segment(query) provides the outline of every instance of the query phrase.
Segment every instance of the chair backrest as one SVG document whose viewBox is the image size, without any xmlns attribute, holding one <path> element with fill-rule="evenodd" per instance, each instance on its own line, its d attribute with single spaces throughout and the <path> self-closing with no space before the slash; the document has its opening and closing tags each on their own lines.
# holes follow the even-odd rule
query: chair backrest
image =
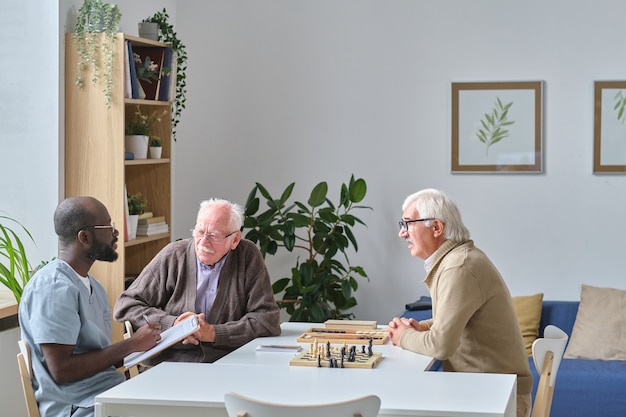
<svg viewBox="0 0 626 417">
<path fill-rule="evenodd" d="M 124 340 L 129 339 L 133 334 L 133 328 L 131 322 L 127 320 L 124 324 L 125 326 Z M 128 373 L 131 378 L 138 375 L 139 374 L 139 370 L 138 365 L 134 365 L 128 369 Z"/>
<path fill-rule="evenodd" d="M 341 417 L 377 417 L 381 403 L 380 398 L 375 395 L 369 395 L 342 402 L 310 405 L 298 405 L 270 403 L 246 397 L 234 392 L 230 392 L 225 395 L 224 399 L 227 412 L 229 417 L 316 417 L 324 416 Z"/>
<path fill-rule="evenodd" d="M 532 411 L 532 417 L 549 417 L 557 373 L 563 356 L 568 339 L 568 335 L 559 328 L 553 325 L 547 325 L 544 330 L 544 337 L 536 339 L 533 343 L 532 348 L 534 365 L 540 377 Z"/>
<path fill-rule="evenodd" d="M 30 353 L 30 349 L 26 341 L 19 339 L 18 344 L 20 351 L 17 355 L 17 359 L 26 406 L 29 417 L 40 417 L 40 414 L 32 386 L 32 378 L 33 374 L 32 367 L 32 362 Z"/>
</svg>

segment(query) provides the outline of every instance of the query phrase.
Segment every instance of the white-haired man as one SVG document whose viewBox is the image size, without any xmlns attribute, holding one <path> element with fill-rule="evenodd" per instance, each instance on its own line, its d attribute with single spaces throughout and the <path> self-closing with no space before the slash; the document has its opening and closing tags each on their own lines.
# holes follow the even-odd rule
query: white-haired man
<svg viewBox="0 0 626 417">
<path fill-rule="evenodd" d="M 468 230 L 463 224 L 458 208 L 443 192 L 433 189 L 425 189 L 407 197 L 402 206 L 403 213 L 400 228 L 399 236 L 407 242 L 411 255 L 424 260 L 427 274 L 424 280 L 432 299 L 433 319 L 418 322 L 413 319 L 395 318 L 390 322 L 387 331 L 393 343 L 403 348 L 441 360 L 446 371 L 517 374 L 517 417 L 526 417 L 530 415 L 531 403 L 532 378 L 522 337 L 509 291 L 499 272 L 486 255 L 473 244 Z"/>
</svg>

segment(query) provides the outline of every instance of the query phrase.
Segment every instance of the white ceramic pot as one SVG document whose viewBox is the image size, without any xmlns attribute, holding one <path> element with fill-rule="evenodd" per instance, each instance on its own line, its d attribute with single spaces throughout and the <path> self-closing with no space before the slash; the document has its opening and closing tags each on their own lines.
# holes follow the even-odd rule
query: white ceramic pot
<svg viewBox="0 0 626 417">
<path fill-rule="evenodd" d="M 150 158 L 153 159 L 160 159 L 162 154 L 162 147 L 152 147 L 152 145 L 149 149 L 150 153 Z"/>
<path fill-rule="evenodd" d="M 126 135 L 125 138 L 125 152 L 133 152 L 134 156 L 134 159 L 147 159 L 149 137 L 142 135 Z"/>
</svg>

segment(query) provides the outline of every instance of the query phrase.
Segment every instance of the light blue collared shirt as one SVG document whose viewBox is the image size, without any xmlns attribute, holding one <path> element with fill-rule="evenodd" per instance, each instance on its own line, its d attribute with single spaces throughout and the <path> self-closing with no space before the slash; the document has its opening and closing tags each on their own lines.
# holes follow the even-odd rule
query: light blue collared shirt
<svg viewBox="0 0 626 417">
<path fill-rule="evenodd" d="M 221 260 L 212 267 L 204 264 L 197 258 L 197 290 L 195 306 L 197 313 L 203 313 L 207 316 L 213 305 L 215 300 L 218 286 L 218 283 L 222 268 L 228 255 L 228 252 Z"/>
</svg>

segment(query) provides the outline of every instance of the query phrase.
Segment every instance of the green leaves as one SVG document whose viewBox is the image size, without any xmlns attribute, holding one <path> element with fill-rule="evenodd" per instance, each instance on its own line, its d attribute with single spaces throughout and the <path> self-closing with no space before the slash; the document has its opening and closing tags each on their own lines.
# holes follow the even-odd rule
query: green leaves
<svg viewBox="0 0 626 417">
<path fill-rule="evenodd" d="M 614 98 L 615 102 L 614 110 L 617 111 L 617 118 L 623 125 L 626 119 L 626 97 L 623 92 L 625 90 L 618 90 Z"/>
<path fill-rule="evenodd" d="M 290 252 L 298 251 L 302 256 L 297 256 L 295 267 L 291 268 L 291 276 L 279 279 L 272 286 L 274 294 L 283 293 L 283 298 L 277 302 L 290 316 L 291 321 L 323 322 L 328 319 L 353 318 L 353 314 L 344 312 L 358 304 L 353 294 L 358 288 L 357 277 L 368 277 L 362 267 L 351 265 L 346 252 L 351 248 L 358 252 L 357 240 L 351 228 L 358 224 L 365 226 L 364 222 L 354 215 L 351 211 L 372 208 L 365 206 L 356 206 L 366 197 L 367 187 L 365 180 L 356 178 L 352 175 L 349 182 L 341 185 L 338 204 L 334 204 L 328 197 L 328 184 L 322 181 L 313 188 L 306 203 L 298 201 L 288 203 L 296 183 L 290 183 L 276 200 L 262 184 L 257 183 L 248 196 L 245 208 L 244 230 L 249 229 L 245 237 L 258 245 L 264 257 L 268 254 L 276 254 L 281 247 Z M 261 201 L 257 193 L 263 198 L 267 209 L 261 212 Z"/>
<path fill-rule="evenodd" d="M 490 114 L 486 113 L 481 121 L 482 129 L 479 129 L 477 136 L 478 140 L 486 145 L 486 155 L 488 155 L 489 149 L 490 146 L 500 141 L 509 135 L 509 131 L 503 128 L 513 124 L 516 122 L 507 120 L 508 111 L 513 104 L 513 102 L 503 105 L 499 97 L 497 97 L 495 106 Z"/>
<path fill-rule="evenodd" d="M 176 52 L 176 90 L 175 97 L 172 104 L 172 137 L 177 141 L 177 129 L 182 112 L 186 107 L 186 95 L 187 91 L 186 84 L 187 56 L 186 47 L 179 38 L 173 26 L 169 21 L 169 15 L 165 7 L 164 9 L 143 20 L 143 22 L 148 22 L 157 23 L 159 27 L 159 41 L 170 44 L 172 49 Z"/>
<path fill-rule="evenodd" d="M 7 226 L 0 224 L 0 261 L 0 283 L 12 291 L 18 303 L 20 302 L 23 289 L 30 278 L 30 265 L 27 259 L 26 252 L 22 242 L 16 232 Z M 29 238 L 33 240 L 29 231 L 18 221 L 8 217 L 0 215 L 0 219 L 8 220 L 15 223 L 20 226 Z"/>
</svg>

